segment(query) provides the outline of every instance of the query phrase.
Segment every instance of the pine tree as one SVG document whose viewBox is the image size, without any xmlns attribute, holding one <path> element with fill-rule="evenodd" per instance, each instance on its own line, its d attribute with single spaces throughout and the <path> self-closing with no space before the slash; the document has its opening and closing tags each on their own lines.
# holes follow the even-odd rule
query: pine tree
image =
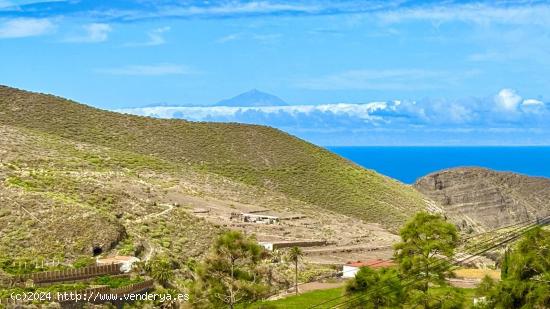
<svg viewBox="0 0 550 309">
<path fill-rule="evenodd" d="M 237 231 L 230 231 L 219 236 L 215 241 L 209 255 L 202 264 L 196 267 L 196 274 L 197 280 L 194 286 L 194 295 L 197 300 L 194 305 L 198 307 L 217 308 L 226 306 L 232 309 L 239 303 L 248 302 L 260 299 L 269 290 L 259 265 L 264 253 L 263 248 L 259 246 L 254 238 L 248 237 Z"/>
<path fill-rule="evenodd" d="M 440 216 L 423 212 L 417 214 L 401 229 L 400 234 L 402 241 L 395 246 L 396 251 L 395 258 L 399 265 L 399 270 L 403 276 L 414 278 L 414 283 L 406 289 L 409 296 L 409 301 L 416 305 L 421 305 L 425 308 L 430 308 L 434 297 L 429 292 L 430 285 L 443 286 L 447 286 L 446 278 L 451 275 L 450 267 L 450 263 L 442 261 L 442 257 L 450 258 L 454 255 L 454 250 L 458 242 L 458 236 L 456 228 L 453 224 L 447 222 Z"/>
<path fill-rule="evenodd" d="M 402 286 L 396 270 L 383 268 L 378 271 L 368 267 L 361 267 L 356 276 L 347 283 L 346 288 L 346 293 L 351 294 L 364 293 L 364 297 L 360 298 L 358 303 L 351 304 L 355 307 L 364 307 L 376 309 L 384 307 L 395 307 L 401 302 L 402 296 Z"/>
</svg>

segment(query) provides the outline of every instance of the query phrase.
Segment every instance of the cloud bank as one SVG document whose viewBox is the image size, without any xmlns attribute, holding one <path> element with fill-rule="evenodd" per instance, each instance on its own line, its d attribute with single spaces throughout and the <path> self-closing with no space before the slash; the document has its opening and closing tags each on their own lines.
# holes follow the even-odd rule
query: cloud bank
<svg viewBox="0 0 550 309">
<path fill-rule="evenodd" d="M 97 43 L 107 41 L 109 34 L 112 30 L 112 28 L 109 24 L 101 23 L 93 23 L 82 26 L 82 32 L 78 35 L 72 36 L 66 39 L 65 42 L 86 43 Z"/>
<path fill-rule="evenodd" d="M 402 144 L 455 144 L 468 143 L 487 144 L 537 144 L 549 141 L 550 124 L 547 120 L 550 116 L 548 104 L 537 99 L 523 98 L 515 90 L 506 88 L 492 96 L 481 98 L 470 98 L 458 100 L 442 100 L 428 99 L 416 101 L 408 100 L 399 100 L 364 103 L 343 103 L 308 105 L 243 107 L 211 106 L 200 107 L 170 106 L 156 106 L 115 110 L 119 112 L 161 118 L 176 118 L 196 121 L 236 122 L 266 125 L 279 128 L 320 144 L 330 145 L 341 144 L 392 144 L 387 137 L 395 136 L 394 142 Z M 530 138 L 542 133 L 546 139 L 537 141 Z M 517 139 L 508 141 L 508 137 Z"/>
</svg>

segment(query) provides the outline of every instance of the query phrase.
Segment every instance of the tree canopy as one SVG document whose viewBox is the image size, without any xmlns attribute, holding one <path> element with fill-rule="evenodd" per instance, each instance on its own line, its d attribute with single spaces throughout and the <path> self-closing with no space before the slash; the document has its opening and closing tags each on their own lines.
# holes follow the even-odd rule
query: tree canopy
<svg viewBox="0 0 550 309">
<path fill-rule="evenodd" d="M 525 235 L 523 239 L 505 253 L 502 271 L 502 281 L 494 285 L 489 289 L 485 289 L 484 293 L 486 297 L 483 307 L 492 308 L 550 308 L 550 232 L 540 228 L 536 228 Z"/>
<path fill-rule="evenodd" d="M 429 286 L 447 286 L 446 278 L 451 276 L 450 264 L 446 258 L 451 258 L 459 239 L 456 227 L 452 224 L 447 222 L 439 215 L 422 212 L 417 214 L 400 230 L 401 242 L 395 245 L 395 258 L 399 265 L 399 270 L 403 277 L 409 278 L 410 282 L 406 288 L 406 294 L 409 302 L 422 305 L 425 308 L 439 307 L 437 297 L 429 291 Z"/>
<path fill-rule="evenodd" d="M 396 269 L 390 269 L 384 268 L 377 270 L 367 267 L 362 267 L 358 272 L 355 277 L 348 282 L 346 286 L 346 293 L 351 294 L 360 293 L 364 294 L 352 306 L 377 309 L 380 308 L 393 308 L 400 304 L 402 296 L 402 289 L 401 282 Z"/>
<path fill-rule="evenodd" d="M 264 275 L 259 264 L 264 252 L 253 237 L 248 237 L 237 231 L 229 231 L 219 236 L 214 243 L 210 253 L 203 263 L 196 268 L 197 278 L 193 291 L 195 296 L 194 302 L 197 307 L 226 307 L 233 308 L 238 303 L 252 302 L 261 298 L 268 291 L 268 287 L 264 279 Z"/>
</svg>

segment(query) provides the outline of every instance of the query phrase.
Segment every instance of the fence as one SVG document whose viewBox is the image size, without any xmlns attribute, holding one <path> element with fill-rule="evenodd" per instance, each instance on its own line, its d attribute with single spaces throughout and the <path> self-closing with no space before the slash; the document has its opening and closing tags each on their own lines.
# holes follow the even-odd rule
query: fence
<svg viewBox="0 0 550 309">
<path fill-rule="evenodd" d="M 109 290 L 111 294 L 115 294 L 120 296 L 124 295 L 140 293 L 153 288 L 153 286 L 154 280 L 150 279 L 142 282 L 133 284 L 128 286 L 121 287 L 119 288 Z"/>
<path fill-rule="evenodd" d="M 41 284 L 58 282 L 82 280 L 104 275 L 113 275 L 122 273 L 120 269 L 121 264 L 109 264 L 107 265 L 98 265 L 75 269 L 69 269 L 53 271 L 42 272 L 18 276 L 14 278 L 16 282 L 24 282 L 31 279 L 35 284 Z"/>
</svg>

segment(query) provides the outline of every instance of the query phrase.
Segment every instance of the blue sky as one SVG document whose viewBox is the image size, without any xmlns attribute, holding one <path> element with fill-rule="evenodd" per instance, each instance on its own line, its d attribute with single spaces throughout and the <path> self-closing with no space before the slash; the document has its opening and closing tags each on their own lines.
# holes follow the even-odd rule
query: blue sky
<svg viewBox="0 0 550 309">
<path fill-rule="evenodd" d="M 168 117 L 181 117 L 194 120 L 236 121 L 272 125 L 322 145 L 380 145 L 431 144 L 454 145 L 550 144 L 549 104 L 550 98 L 550 4 L 540 1 L 269 1 L 76 1 L 0 0 L 0 84 L 63 96 L 101 108 Z M 254 88 L 272 93 L 297 106 L 293 110 L 267 109 L 218 112 L 209 108 L 162 115 L 131 108 L 155 105 L 208 105 Z"/>
</svg>

